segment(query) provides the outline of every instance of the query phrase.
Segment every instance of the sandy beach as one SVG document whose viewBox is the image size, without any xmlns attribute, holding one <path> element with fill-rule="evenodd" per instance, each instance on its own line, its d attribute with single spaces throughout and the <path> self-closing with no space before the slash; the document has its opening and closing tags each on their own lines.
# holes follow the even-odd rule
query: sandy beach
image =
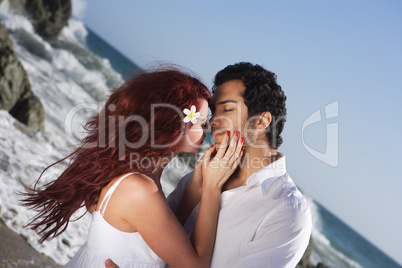
<svg viewBox="0 0 402 268">
<path fill-rule="evenodd" d="M 10 268 L 14 267 L 23 268 L 27 267 L 34 268 L 57 268 L 62 267 L 44 255 L 39 253 L 35 250 L 18 234 L 11 230 L 0 221 L 0 268 Z"/>
</svg>

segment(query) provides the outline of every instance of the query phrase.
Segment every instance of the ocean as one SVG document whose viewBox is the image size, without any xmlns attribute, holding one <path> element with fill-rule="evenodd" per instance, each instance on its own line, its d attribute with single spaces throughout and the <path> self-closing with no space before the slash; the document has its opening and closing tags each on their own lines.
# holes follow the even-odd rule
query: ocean
<svg viewBox="0 0 402 268">
<path fill-rule="evenodd" d="M 44 168 L 68 154 L 84 135 L 82 127 L 89 117 L 98 112 L 110 90 L 119 86 L 128 77 L 142 69 L 83 24 L 79 19 L 71 18 L 69 24 L 55 40 L 49 41 L 44 40 L 35 33 L 29 21 L 24 17 L 12 14 L 8 11 L 8 1 L 4 1 L 0 6 L 0 22 L 5 26 L 15 45 L 15 51 L 28 74 L 33 91 L 42 101 L 45 111 L 45 133 L 34 133 L 19 123 L 5 111 L 0 111 L 0 218 L 10 228 L 25 238 L 31 246 L 61 264 L 66 263 L 85 241 L 90 219 L 88 215 L 70 224 L 66 232 L 54 239 L 41 244 L 36 243 L 40 237 L 33 231 L 23 227 L 35 213 L 18 204 L 17 191 L 24 191 L 24 186 L 32 184 Z M 330 267 L 401 268 L 398 264 L 321 205 L 305 192 L 312 211 L 314 227 L 312 236 L 313 240 L 311 260 L 314 265 L 320 262 Z M 172 191 L 178 179 L 192 168 L 175 158 L 163 175 L 162 185 L 166 194 Z M 41 180 L 41 184 L 48 182 L 61 172 L 65 166 L 61 164 L 51 169 Z M 204 146 L 211 143 L 209 135 Z M 77 219 L 84 211 L 79 211 L 76 215 Z"/>
</svg>

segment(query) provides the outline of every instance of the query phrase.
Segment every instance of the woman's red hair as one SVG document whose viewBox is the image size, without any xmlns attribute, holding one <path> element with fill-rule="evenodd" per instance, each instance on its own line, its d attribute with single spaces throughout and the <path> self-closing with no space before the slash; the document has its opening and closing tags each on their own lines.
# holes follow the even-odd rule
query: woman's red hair
<svg viewBox="0 0 402 268">
<path fill-rule="evenodd" d="M 192 123 L 183 123 L 182 109 L 195 105 L 199 109 L 199 100 L 204 99 L 210 102 L 211 94 L 204 84 L 192 76 L 176 69 L 149 72 L 140 74 L 128 80 L 120 87 L 112 92 L 102 111 L 86 123 L 85 128 L 89 133 L 76 150 L 65 158 L 46 168 L 42 173 L 32 189 L 25 194 L 26 198 L 22 200 L 22 204 L 34 208 L 38 213 L 28 225 L 34 230 L 38 230 L 42 237 L 39 242 L 41 243 L 50 237 L 55 237 L 64 232 L 73 213 L 83 206 L 89 207 L 97 202 L 101 190 L 115 178 L 129 172 L 139 171 L 145 173 L 138 165 L 133 165 L 130 160 L 130 154 L 135 153 L 141 158 L 153 159 L 155 163 L 162 157 L 176 150 L 187 126 Z M 57 179 L 45 185 L 40 190 L 36 187 L 39 180 L 48 168 L 69 158 L 72 160 L 68 167 Z"/>
</svg>

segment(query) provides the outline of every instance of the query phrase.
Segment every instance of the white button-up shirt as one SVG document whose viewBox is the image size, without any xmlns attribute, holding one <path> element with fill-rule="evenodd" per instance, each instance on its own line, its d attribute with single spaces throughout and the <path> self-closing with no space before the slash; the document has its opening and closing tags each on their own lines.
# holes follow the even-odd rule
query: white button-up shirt
<svg viewBox="0 0 402 268">
<path fill-rule="evenodd" d="M 216 239 L 210 268 L 243 268 L 247 267 L 254 268 L 262 267 L 283 268 L 294 268 L 300 260 L 308 245 L 312 227 L 311 215 L 308 204 L 286 171 L 285 156 L 281 158 L 251 175 L 247 181 L 246 185 L 225 191 L 221 194 Z M 186 189 L 191 181 L 192 173 L 185 175 L 176 188 L 168 198 L 169 205 L 176 210 Z M 199 203 L 189 217 L 184 227 L 189 235 L 193 231 L 199 207 Z"/>
</svg>

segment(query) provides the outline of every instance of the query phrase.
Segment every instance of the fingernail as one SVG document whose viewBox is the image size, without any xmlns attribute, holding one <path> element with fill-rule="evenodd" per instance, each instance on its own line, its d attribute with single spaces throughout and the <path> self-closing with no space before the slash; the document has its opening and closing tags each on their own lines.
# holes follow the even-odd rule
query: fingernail
<svg viewBox="0 0 402 268">
<path fill-rule="evenodd" d="M 243 152 L 245 148 L 244 145 L 241 150 L 241 152 Z"/>
<path fill-rule="evenodd" d="M 215 143 L 211 145 L 211 148 L 215 147 Z"/>
<path fill-rule="evenodd" d="M 240 143 L 243 143 L 244 142 L 244 138 L 243 136 L 240 140 Z"/>
<path fill-rule="evenodd" d="M 107 259 L 106 262 L 107 265 L 111 265 L 112 263 L 110 259 Z"/>
<path fill-rule="evenodd" d="M 235 136 L 238 137 L 239 135 L 239 131 L 236 131 Z"/>
<path fill-rule="evenodd" d="M 229 136 L 230 135 L 230 131 L 227 131 L 226 135 Z"/>
</svg>

